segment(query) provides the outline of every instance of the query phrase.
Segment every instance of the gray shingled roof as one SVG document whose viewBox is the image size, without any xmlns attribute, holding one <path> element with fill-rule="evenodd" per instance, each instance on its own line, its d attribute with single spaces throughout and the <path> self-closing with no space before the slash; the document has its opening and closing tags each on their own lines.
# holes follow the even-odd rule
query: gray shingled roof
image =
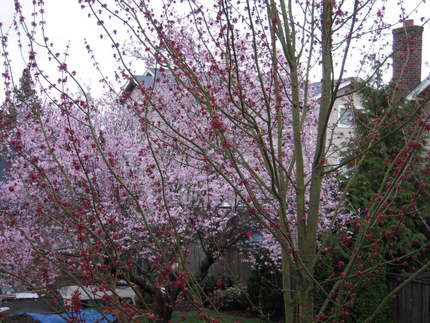
<svg viewBox="0 0 430 323">
<path fill-rule="evenodd" d="M 320 96 L 322 93 L 322 83 L 320 82 L 314 82 L 309 84 L 309 88 L 312 94 L 312 96 Z M 347 87 L 356 82 L 360 82 L 362 81 L 360 78 L 356 77 L 350 77 L 343 79 L 340 83 L 339 90 L 341 90 Z M 336 83 L 337 81 L 338 80 L 333 81 Z"/>
<path fill-rule="evenodd" d="M 6 178 L 7 170 L 7 165 L 8 167 L 6 160 L 4 159 L 0 156 L 0 181 L 4 180 Z"/>
<path fill-rule="evenodd" d="M 134 79 L 130 80 L 127 84 L 124 89 L 127 92 L 132 92 L 137 85 L 136 80 L 145 87 L 152 87 L 158 82 L 164 82 L 167 80 L 170 84 L 170 82 L 174 82 L 174 78 L 170 71 L 167 70 L 161 71 L 155 68 L 150 68 L 142 75 L 133 75 Z"/>
</svg>

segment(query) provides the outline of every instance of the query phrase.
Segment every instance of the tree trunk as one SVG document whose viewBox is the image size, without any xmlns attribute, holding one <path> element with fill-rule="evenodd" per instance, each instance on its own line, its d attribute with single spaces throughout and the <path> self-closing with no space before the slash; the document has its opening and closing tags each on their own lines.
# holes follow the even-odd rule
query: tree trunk
<svg viewBox="0 0 430 323">
<path fill-rule="evenodd" d="M 292 294 L 291 273 L 292 275 L 291 265 L 289 261 L 289 256 L 283 247 L 282 256 L 282 273 L 283 291 L 284 309 L 285 319 L 285 323 L 294 323 L 294 316 L 295 310 L 294 299 L 295 295 Z"/>
<path fill-rule="evenodd" d="M 153 297 L 152 304 L 152 309 L 153 313 L 157 316 L 156 323 L 166 323 L 171 320 L 176 298 L 174 295 L 170 295 L 170 293 L 164 293 L 160 291 L 162 290 L 157 290 Z"/>
</svg>

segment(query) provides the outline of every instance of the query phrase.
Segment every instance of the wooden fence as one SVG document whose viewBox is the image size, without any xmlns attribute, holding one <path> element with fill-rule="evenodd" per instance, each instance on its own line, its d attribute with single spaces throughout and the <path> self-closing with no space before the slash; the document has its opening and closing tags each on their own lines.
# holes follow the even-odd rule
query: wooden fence
<svg viewBox="0 0 430 323">
<path fill-rule="evenodd" d="M 249 279 L 251 272 L 251 265 L 239 251 L 234 249 L 231 249 L 226 252 L 224 256 L 213 265 L 211 267 L 208 274 L 217 275 L 221 275 L 225 277 L 230 277 L 236 282 L 245 282 Z M 196 273 L 199 267 L 205 256 L 203 251 L 200 246 L 194 245 L 189 247 L 190 253 L 188 260 L 189 264 L 188 270 L 191 272 Z"/>
<path fill-rule="evenodd" d="M 398 323 L 430 323 L 430 274 L 426 274 L 421 276 L 400 290 L 393 300 L 392 304 L 394 320 Z M 395 288 L 406 276 L 391 274 L 389 277 L 389 284 L 391 289 Z"/>
</svg>

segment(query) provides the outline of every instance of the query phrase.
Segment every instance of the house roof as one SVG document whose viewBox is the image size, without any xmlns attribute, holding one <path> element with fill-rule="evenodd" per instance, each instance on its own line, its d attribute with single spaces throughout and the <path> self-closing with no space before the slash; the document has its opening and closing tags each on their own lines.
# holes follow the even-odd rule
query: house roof
<svg viewBox="0 0 430 323">
<path fill-rule="evenodd" d="M 174 81 L 173 77 L 170 71 L 166 70 L 161 70 L 154 68 L 150 68 L 142 75 L 133 75 L 133 78 L 129 80 L 123 88 L 123 92 L 131 92 L 135 89 L 137 85 L 136 81 L 144 87 L 154 87 L 157 82 L 169 82 L 169 83 Z"/>
<path fill-rule="evenodd" d="M 422 100 L 427 99 L 430 97 L 430 75 L 424 79 L 418 86 L 407 95 L 406 100 L 413 101 L 418 101 Z"/>
<path fill-rule="evenodd" d="M 0 156 L 0 181 L 1 181 L 6 177 L 7 169 L 7 161 Z"/>
<path fill-rule="evenodd" d="M 341 91 L 357 83 L 358 82 L 362 82 L 362 79 L 355 77 L 351 77 L 344 79 L 340 82 L 339 89 Z M 322 83 L 320 82 L 314 82 L 309 84 L 310 91 L 313 93 L 312 95 L 318 98 L 321 96 L 322 92 Z M 337 81 L 338 80 L 333 81 L 336 83 Z"/>
</svg>

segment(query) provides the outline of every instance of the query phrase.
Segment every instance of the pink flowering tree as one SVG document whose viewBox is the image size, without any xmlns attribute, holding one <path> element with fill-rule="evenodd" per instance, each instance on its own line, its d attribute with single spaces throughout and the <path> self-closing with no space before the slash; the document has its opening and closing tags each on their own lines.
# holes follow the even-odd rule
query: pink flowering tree
<svg viewBox="0 0 430 323">
<path fill-rule="evenodd" d="M 118 99 L 106 98 L 96 101 L 87 96 L 85 101 L 64 95 L 57 101 L 40 102 L 43 95 L 34 93 L 20 102 L 8 101 L 3 112 L 4 131 L 2 135 L 5 155 L 9 156 L 7 179 L 2 187 L 2 230 L 1 240 L 4 246 L 1 258 L 2 270 L 10 279 L 35 289 L 56 287 L 59 279 L 83 286 L 95 285 L 109 296 L 116 281 L 125 280 L 138 286 L 136 292 L 143 303 L 147 294 L 152 298 L 152 311 L 144 311 L 148 316 L 168 320 L 177 297 L 206 277 L 209 269 L 229 248 L 240 246 L 247 237 L 246 232 L 255 231 L 259 224 L 244 219 L 246 211 L 233 208 L 226 210 L 221 207 L 225 201 L 233 202 L 235 197 L 232 190 L 215 174 L 195 163 L 186 163 L 187 155 L 174 141 L 165 141 L 159 131 L 150 132 L 133 110 L 120 106 Z M 188 264 L 188 248 L 196 243 L 203 250 L 204 258 L 191 273 Z M 137 309 L 111 301 L 111 305 L 128 319 L 139 313 Z"/>
<path fill-rule="evenodd" d="M 4 205 L 1 240 L 7 248 L 0 261 L 28 284 L 50 286 L 58 275 L 68 276 L 81 285 L 97 285 L 102 291 L 112 291 L 115 280 L 124 279 L 139 286 L 142 301 L 149 292 L 153 297 L 152 307 L 141 310 L 148 317 L 168 321 L 178 295 L 191 298 L 197 304 L 194 281 L 204 278 L 210 267 L 226 249 L 241 242 L 248 233 L 259 231 L 264 238 L 263 245 L 282 270 L 282 289 L 286 322 L 345 321 L 356 297 L 352 281 L 378 269 L 379 264 L 366 267 L 364 259 L 373 255 L 365 240 L 379 217 L 387 211 L 417 139 L 424 134 L 425 117 L 405 140 L 405 149 L 395 168 L 389 168 L 384 185 L 365 214 L 359 217 L 348 209 L 344 191 L 339 186 L 339 163 L 331 161 L 330 119 L 337 99 L 352 95 L 360 89 L 353 86 L 341 93 L 351 49 L 364 40 L 375 43 L 383 30 L 392 26 L 384 22 L 384 3 L 376 0 L 343 2 L 326 0 L 308 2 L 294 1 L 243 1 L 234 5 L 228 1 L 216 1 L 209 7 L 190 0 L 186 9 L 173 1 L 165 1 L 163 8 L 154 8 L 147 2 L 121 1 L 105 4 L 95 1 L 79 1 L 83 10 L 93 17 L 107 40 L 111 41 L 116 61 L 121 66 L 116 76 L 134 84 L 134 90 L 93 98 L 80 86 L 72 67 L 67 66 L 51 48 L 42 23 L 43 3 L 37 4 L 31 31 L 17 1 L 18 27 L 26 29 L 30 48 L 28 67 L 34 79 L 34 95 L 17 105 L 10 90 L 5 105 L 12 113 L 4 114 L 4 122 L 13 115 L 10 125 L 2 135 L 10 161 L 9 181 L 2 186 Z M 329 288 L 316 278 L 315 267 L 320 255 L 333 249 L 330 238 L 333 233 L 342 238 L 340 244 L 348 254 L 347 260 L 333 265 Z M 43 50 L 59 68 L 58 82 L 46 77 L 34 46 L 41 36 Z M 187 269 L 188 245 L 199 242 L 207 256 L 196 275 Z M 140 59 L 158 71 L 150 84 L 145 84 L 131 72 L 128 62 Z M 141 311 L 113 299 L 119 314 L 131 318 Z M 126 47 L 117 40 L 117 25 L 124 27 L 132 37 L 132 46 Z M 383 59 L 368 53 L 362 61 L 378 71 L 383 65 Z M 318 72 L 321 80 L 317 89 L 311 85 L 310 75 Z M 401 286 L 385 298 L 369 317 L 369 321 Z M 313 298 L 317 290 L 325 296 L 318 309 Z M 65 89 L 68 83 L 78 85 L 79 94 Z M 410 277 L 408 282 L 429 266 L 428 261 Z M 237 200 L 240 207 L 225 211 L 220 205 L 234 206 Z M 17 252 L 24 255 L 20 264 L 13 263 Z M 11 88 L 11 75 L 5 72 L 6 85 Z M 28 275 L 26 265 L 38 268 Z M 92 54 L 90 43 L 86 49 Z"/>
</svg>

